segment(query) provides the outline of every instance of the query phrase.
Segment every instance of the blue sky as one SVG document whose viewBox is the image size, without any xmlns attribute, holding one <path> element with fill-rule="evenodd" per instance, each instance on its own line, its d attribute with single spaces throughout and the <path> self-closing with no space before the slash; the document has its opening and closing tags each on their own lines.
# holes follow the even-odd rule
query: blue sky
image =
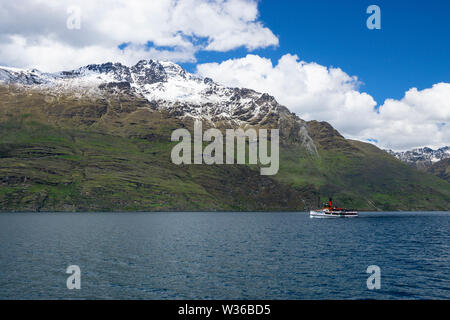
<svg viewBox="0 0 450 320">
<path fill-rule="evenodd" d="M 421 90 L 440 82 L 450 82 L 450 1 L 444 0 L 417 1 L 405 0 L 386 1 L 344 0 L 286 1 L 264 0 L 259 2 L 260 19 L 279 39 L 279 46 L 252 51 L 254 53 L 271 59 L 274 63 L 285 53 L 297 54 L 301 60 L 318 63 L 322 65 L 338 67 L 350 75 L 356 75 L 363 84 L 359 89 L 370 93 L 379 105 L 387 98 L 401 99 L 408 89 L 415 87 Z M 190 63 L 182 65 L 192 72 L 198 63 L 215 62 L 245 56 L 248 52 L 245 47 L 227 52 L 218 52 L 202 51 L 197 53 L 197 63 Z M 366 26 L 366 21 L 369 16 L 365 11 L 370 4 L 377 4 L 381 10 L 381 30 L 369 30 Z"/>
</svg>

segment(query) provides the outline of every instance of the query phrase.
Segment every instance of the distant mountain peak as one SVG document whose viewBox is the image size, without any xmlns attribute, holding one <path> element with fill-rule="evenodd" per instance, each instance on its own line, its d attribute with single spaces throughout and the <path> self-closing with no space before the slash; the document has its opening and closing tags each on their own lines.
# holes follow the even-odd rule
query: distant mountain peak
<svg viewBox="0 0 450 320">
<path fill-rule="evenodd" d="M 392 150 L 386 150 L 386 151 L 400 160 L 408 164 L 420 169 L 426 169 L 430 167 L 435 163 L 444 159 L 450 158 L 450 146 L 445 146 L 435 150 L 429 147 L 417 148 L 408 151 L 396 152 Z"/>
</svg>

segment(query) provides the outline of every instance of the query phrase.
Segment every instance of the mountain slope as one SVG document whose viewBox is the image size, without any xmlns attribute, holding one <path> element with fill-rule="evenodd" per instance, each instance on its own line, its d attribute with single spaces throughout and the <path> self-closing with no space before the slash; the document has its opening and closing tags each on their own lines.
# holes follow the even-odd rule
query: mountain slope
<svg viewBox="0 0 450 320">
<path fill-rule="evenodd" d="M 298 200 L 312 195 L 300 189 L 295 190 L 279 183 L 272 178 L 260 175 L 259 170 L 245 166 L 231 165 L 211 166 L 178 166 L 171 163 L 170 152 L 175 143 L 170 142 L 171 131 L 183 127 L 192 128 L 192 119 L 180 119 L 160 110 L 154 110 L 149 102 L 136 96 L 106 93 L 96 100 L 71 95 L 59 94 L 51 99 L 46 90 L 0 86 L 1 107 L 0 112 L 0 211 L 52 211 L 147 210 L 203 210 L 207 211 L 222 210 L 285 210 L 298 207 Z"/>
<path fill-rule="evenodd" d="M 281 163 L 280 172 L 275 178 L 285 183 L 302 186 L 312 183 L 314 188 L 318 190 L 324 202 L 331 195 L 339 205 L 369 210 L 422 210 L 433 209 L 448 210 L 450 195 L 449 183 L 417 170 L 403 163 L 394 157 L 370 144 L 352 140 L 348 140 L 341 136 L 332 126 L 325 122 L 311 121 L 307 123 L 309 133 L 317 147 L 319 156 L 313 158 L 306 156 L 300 156 L 294 152 L 285 151 L 281 156 Z"/>
<path fill-rule="evenodd" d="M 65 210 L 89 211 L 108 210 L 300 210 L 316 205 L 318 194 L 324 199 L 332 195 L 339 204 L 367 210 L 450 210 L 450 183 L 409 167 L 385 152 L 371 145 L 346 139 L 328 124 L 315 121 L 305 122 L 277 103 L 273 97 L 247 89 L 227 88 L 214 83 L 211 79 L 201 79 L 189 74 L 175 64 L 155 61 L 142 61 L 132 67 L 115 64 L 92 65 L 76 70 L 47 75 L 34 70 L 0 69 L 0 140 L 0 210 L 52 211 Z M 193 119 L 202 119 L 204 127 L 229 128 L 280 128 L 281 142 L 279 174 L 270 177 L 260 176 L 258 166 L 228 165 L 202 165 L 176 166 L 170 162 L 170 152 L 175 143 L 169 142 L 172 130 L 184 127 L 192 129 Z"/>
</svg>

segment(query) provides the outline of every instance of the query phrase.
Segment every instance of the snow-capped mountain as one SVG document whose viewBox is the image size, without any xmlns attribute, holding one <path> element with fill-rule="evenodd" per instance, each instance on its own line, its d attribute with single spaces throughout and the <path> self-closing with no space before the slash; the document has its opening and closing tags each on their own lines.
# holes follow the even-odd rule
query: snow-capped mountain
<svg viewBox="0 0 450 320">
<path fill-rule="evenodd" d="M 92 64 L 73 70 L 54 73 L 46 73 L 35 70 L 27 70 L 5 67 L 0 67 L 0 83 L 22 87 L 41 90 L 50 95 L 67 94 L 79 97 L 107 98 L 109 94 L 122 94 L 135 95 L 140 99 L 147 100 L 152 109 L 167 111 L 171 116 L 182 118 L 193 118 L 209 122 L 212 126 L 221 127 L 227 127 L 268 126 L 274 128 L 279 128 L 281 137 L 288 141 L 302 145 L 310 154 L 318 154 L 317 149 L 312 139 L 309 135 L 306 122 L 277 102 L 275 98 L 265 93 L 259 93 L 251 89 L 226 87 L 215 82 L 209 78 L 202 78 L 187 72 L 177 64 L 167 61 L 141 60 L 136 65 L 129 67 L 119 63 Z"/>
<path fill-rule="evenodd" d="M 206 120 L 215 121 L 224 120 L 254 124 L 261 122 L 273 112 L 289 112 L 286 108 L 278 104 L 272 96 L 247 89 L 225 87 L 208 78 L 201 78 L 187 72 L 178 65 L 167 61 L 141 60 L 135 65 L 130 67 L 117 63 L 92 64 L 75 70 L 53 73 L 44 73 L 37 70 L 27 70 L 4 67 L 0 67 L 0 83 L 13 84 L 37 87 L 43 90 L 64 91 L 86 95 L 91 94 L 100 95 L 104 89 L 113 90 L 127 90 L 131 93 L 139 95 L 161 108 L 170 109 L 175 109 L 180 116 L 189 116 Z"/>
<path fill-rule="evenodd" d="M 400 160 L 406 163 L 421 169 L 429 168 L 430 166 L 439 161 L 445 159 L 450 158 L 450 146 L 446 146 L 435 150 L 427 147 L 423 148 L 419 148 L 407 151 L 401 152 L 397 152 L 390 150 L 386 150 L 386 151 Z"/>
</svg>

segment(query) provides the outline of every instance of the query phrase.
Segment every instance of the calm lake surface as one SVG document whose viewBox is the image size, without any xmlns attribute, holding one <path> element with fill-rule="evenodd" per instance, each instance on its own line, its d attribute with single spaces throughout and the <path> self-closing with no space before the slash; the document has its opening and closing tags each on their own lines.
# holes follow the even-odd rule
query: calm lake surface
<svg viewBox="0 0 450 320">
<path fill-rule="evenodd" d="M 382 213 L 361 213 L 358 219 L 310 219 L 306 213 L 275 213 L 0 213 L 0 299 L 252 299 L 450 299 L 450 212 Z M 365 271 L 370 264 L 381 267 L 381 290 L 369 290 L 365 282 L 369 276 Z M 78 265 L 81 270 L 81 290 L 68 290 L 66 268 L 70 265 Z"/>
</svg>

